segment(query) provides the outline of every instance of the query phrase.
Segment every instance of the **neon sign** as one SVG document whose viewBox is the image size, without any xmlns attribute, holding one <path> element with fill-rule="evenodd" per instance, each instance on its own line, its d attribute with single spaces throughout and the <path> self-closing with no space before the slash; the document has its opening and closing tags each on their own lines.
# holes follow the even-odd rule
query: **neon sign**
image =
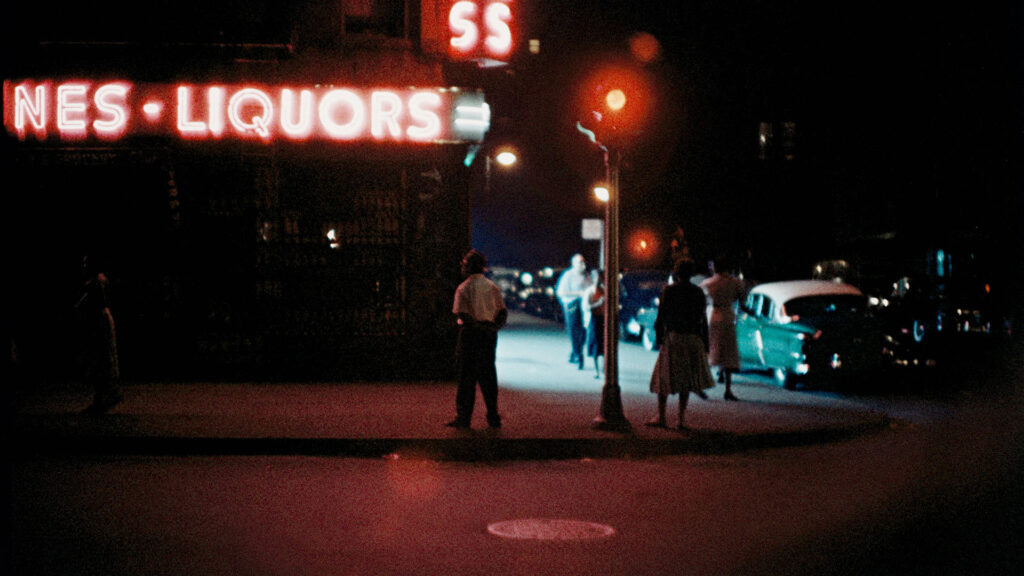
<svg viewBox="0 0 1024 576">
<path fill-rule="evenodd" d="M 484 59 L 500 61 L 507 60 L 513 50 L 514 44 L 512 0 L 459 0 L 452 3 L 448 13 L 448 28 L 451 34 L 449 42 L 449 55 L 455 59 Z"/>
<path fill-rule="evenodd" d="M 304 141 L 428 143 L 482 140 L 490 125 L 490 110 L 481 93 L 449 89 L 367 89 L 327 86 L 301 87 L 271 87 L 252 85 L 133 84 L 125 81 L 95 82 L 77 80 L 60 82 L 4 81 L 4 125 L 8 133 L 22 140 L 71 142 L 90 140 L 114 141 L 133 136 L 166 136 L 192 140 Z"/>
</svg>

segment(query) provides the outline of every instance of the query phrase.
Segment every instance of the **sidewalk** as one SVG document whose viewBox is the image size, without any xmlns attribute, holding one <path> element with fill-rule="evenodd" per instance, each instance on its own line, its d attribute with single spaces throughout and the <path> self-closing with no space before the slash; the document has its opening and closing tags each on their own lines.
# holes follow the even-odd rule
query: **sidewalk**
<svg viewBox="0 0 1024 576">
<path fill-rule="evenodd" d="M 674 454 L 712 454 L 835 441 L 885 429 L 890 418 L 848 400 L 769 387 L 740 380 L 734 387 L 742 402 L 723 401 L 721 385 L 707 401 L 692 397 L 687 413 L 688 433 L 643 426 L 656 407 L 654 396 L 623 390 L 622 403 L 633 430 L 624 433 L 595 430 L 591 425 L 601 403 L 600 383 L 584 391 L 502 388 L 499 398 L 504 424 L 500 430 L 487 429 L 479 395 L 472 430 L 454 430 L 443 425 L 454 416 L 454 382 L 306 384 L 140 383 L 124 385 L 125 400 L 104 416 L 80 414 L 90 399 L 87 389 L 65 389 L 16 401 L 10 426 L 15 455 L 82 454 L 197 455 L 228 454 L 283 454 L 366 457 L 424 457 L 456 460 L 565 459 L 595 457 L 638 457 Z M 669 403 L 669 422 L 675 421 L 676 397 Z"/>
<path fill-rule="evenodd" d="M 15 454 L 285 454 L 372 457 L 425 457 L 456 460 L 561 459 L 596 457 L 639 457 L 669 454 L 710 454 L 835 441 L 887 428 L 891 419 L 851 399 L 830 395 L 788 391 L 739 374 L 733 386 L 741 402 L 722 401 L 723 385 L 709 391 L 709 401 L 691 396 L 685 419 L 692 432 L 648 428 L 644 424 L 656 410 L 656 397 L 647 390 L 656 355 L 631 342 L 619 344 L 619 382 L 624 413 L 633 430 L 625 433 L 595 430 L 591 426 L 601 407 L 603 380 L 595 378 L 591 359 L 584 371 L 567 362 L 568 344 L 562 326 L 514 311 L 498 342 L 499 407 L 504 423 L 500 430 L 487 429 L 479 391 L 471 430 L 448 429 L 444 424 L 455 417 L 455 382 L 311 383 L 127 383 L 123 388 L 125 399 L 106 415 L 81 415 L 92 395 L 88 388 L 63 386 L 20 396 L 13 404 L 10 427 Z M 678 397 L 669 398 L 668 422 L 675 422 Z"/>
</svg>

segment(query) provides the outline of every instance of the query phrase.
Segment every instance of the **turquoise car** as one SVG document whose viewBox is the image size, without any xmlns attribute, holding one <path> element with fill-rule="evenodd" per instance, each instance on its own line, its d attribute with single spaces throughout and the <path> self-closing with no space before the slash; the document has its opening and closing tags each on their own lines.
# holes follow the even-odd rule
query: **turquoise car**
<svg viewBox="0 0 1024 576">
<path fill-rule="evenodd" d="M 857 288 L 846 283 L 818 280 L 799 280 L 761 284 L 751 289 L 740 307 L 737 317 L 737 338 L 742 369 L 769 370 L 781 385 L 791 389 L 802 382 L 851 377 L 867 377 L 892 365 L 893 344 L 868 306 L 868 298 Z"/>
</svg>

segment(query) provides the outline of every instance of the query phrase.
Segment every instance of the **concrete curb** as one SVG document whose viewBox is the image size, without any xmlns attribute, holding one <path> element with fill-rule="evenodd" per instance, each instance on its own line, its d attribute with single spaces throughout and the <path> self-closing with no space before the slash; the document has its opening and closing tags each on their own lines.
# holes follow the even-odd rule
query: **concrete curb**
<svg viewBox="0 0 1024 576">
<path fill-rule="evenodd" d="M 893 426 L 893 421 L 884 415 L 876 421 L 836 427 L 745 433 L 709 430 L 694 430 L 673 438 L 638 437 L 631 434 L 610 434 L 605 438 L 502 438 L 499 431 L 469 431 L 457 438 L 378 438 L 194 437 L 44 433 L 11 449 L 14 457 L 137 455 L 142 456 L 305 456 L 379 458 L 418 458 L 453 461 L 553 460 L 597 458 L 642 458 L 690 454 L 713 455 L 840 442 L 883 431 Z"/>
</svg>

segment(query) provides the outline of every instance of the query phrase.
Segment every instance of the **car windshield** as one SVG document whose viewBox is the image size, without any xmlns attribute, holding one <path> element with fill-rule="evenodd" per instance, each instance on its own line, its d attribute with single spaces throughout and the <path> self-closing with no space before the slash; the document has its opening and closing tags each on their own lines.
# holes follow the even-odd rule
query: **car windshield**
<svg viewBox="0 0 1024 576">
<path fill-rule="evenodd" d="M 864 296 L 847 294 L 845 295 L 820 295 L 797 298 L 788 301 L 785 305 L 785 312 L 788 316 L 811 317 L 817 317 L 835 314 L 848 314 L 855 313 L 865 308 L 867 301 Z"/>
</svg>

